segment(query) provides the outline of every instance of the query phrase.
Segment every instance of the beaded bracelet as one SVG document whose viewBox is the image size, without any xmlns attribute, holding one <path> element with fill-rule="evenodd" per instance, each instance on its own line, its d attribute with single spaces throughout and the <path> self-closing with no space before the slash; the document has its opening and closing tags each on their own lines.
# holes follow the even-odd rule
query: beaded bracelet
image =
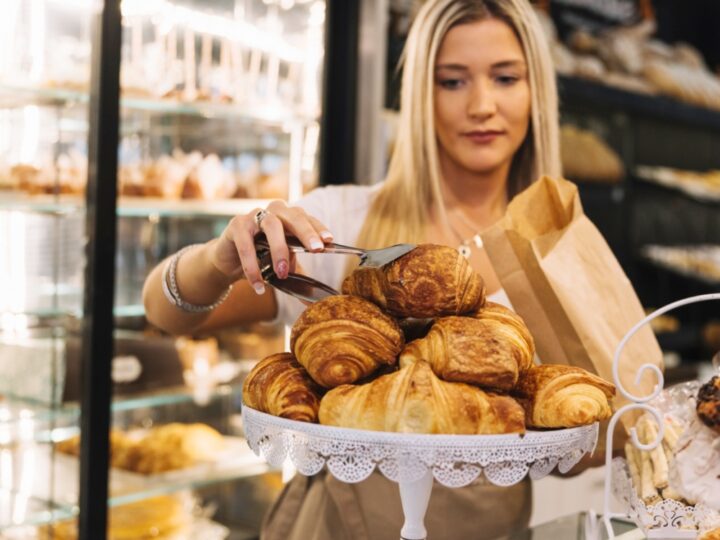
<svg viewBox="0 0 720 540">
<path fill-rule="evenodd" d="M 192 304 L 182 299 L 177 284 L 176 274 L 178 262 L 182 254 L 202 244 L 194 244 L 185 247 L 176 253 L 165 266 L 162 276 L 162 288 L 165 295 L 169 302 L 183 311 L 194 313 L 202 313 L 212 311 L 222 303 L 228 296 L 232 288 L 232 284 L 225 290 L 218 300 L 211 304 L 207 305 L 200 305 Z"/>
</svg>

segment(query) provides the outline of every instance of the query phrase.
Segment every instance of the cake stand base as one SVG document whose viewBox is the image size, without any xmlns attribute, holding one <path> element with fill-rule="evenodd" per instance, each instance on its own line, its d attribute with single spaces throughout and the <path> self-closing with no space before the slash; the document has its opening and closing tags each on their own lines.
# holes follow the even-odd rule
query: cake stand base
<svg viewBox="0 0 720 540">
<path fill-rule="evenodd" d="M 427 540 L 427 532 L 424 525 L 424 518 L 428 506 L 433 484 L 433 475 L 429 469 L 423 477 L 416 481 L 408 482 L 399 482 L 400 496 L 405 518 L 405 522 L 401 530 L 401 540 Z"/>
</svg>

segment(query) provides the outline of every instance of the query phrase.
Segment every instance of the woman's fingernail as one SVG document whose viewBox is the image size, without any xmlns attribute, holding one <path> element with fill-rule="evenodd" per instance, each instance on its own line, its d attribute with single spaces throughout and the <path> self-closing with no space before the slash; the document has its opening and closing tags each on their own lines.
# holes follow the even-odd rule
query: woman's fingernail
<svg viewBox="0 0 720 540">
<path fill-rule="evenodd" d="M 261 282 L 257 282 L 253 284 L 253 287 L 255 291 L 258 295 L 261 295 L 265 293 L 265 287 L 263 283 Z"/>
<path fill-rule="evenodd" d="M 329 242 L 333 240 L 333 234 L 329 231 L 323 231 L 319 233 L 321 237 L 324 241 Z"/>
<path fill-rule="evenodd" d="M 324 247 L 324 243 L 318 238 L 315 238 L 311 239 L 310 244 L 311 249 L 316 250 L 322 250 Z"/>
<path fill-rule="evenodd" d="M 276 268 L 276 274 L 280 279 L 284 279 L 288 277 L 289 268 L 288 261 L 283 259 L 277 263 Z"/>
</svg>

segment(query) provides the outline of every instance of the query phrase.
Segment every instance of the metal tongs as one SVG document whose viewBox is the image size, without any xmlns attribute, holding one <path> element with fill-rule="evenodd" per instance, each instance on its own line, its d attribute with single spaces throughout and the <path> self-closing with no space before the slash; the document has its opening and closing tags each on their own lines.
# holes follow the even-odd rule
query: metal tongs
<svg viewBox="0 0 720 540">
<path fill-rule="evenodd" d="M 331 295 L 340 295 L 339 291 L 313 278 L 291 272 L 286 279 L 281 279 L 275 274 L 271 260 L 269 244 L 265 235 L 261 233 L 255 237 L 255 245 L 260 268 L 263 279 L 269 284 L 277 289 L 307 302 L 314 302 Z M 369 250 L 333 243 L 326 243 L 322 252 L 313 252 L 304 247 L 300 240 L 295 237 L 287 236 L 286 241 L 290 251 L 295 253 L 304 252 L 320 254 L 325 253 L 350 254 L 360 256 L 360 267 L 381 267 L 406 254 L 417 246 L 410 244 L 399 244 L 380 249 Z"/>
</svg>

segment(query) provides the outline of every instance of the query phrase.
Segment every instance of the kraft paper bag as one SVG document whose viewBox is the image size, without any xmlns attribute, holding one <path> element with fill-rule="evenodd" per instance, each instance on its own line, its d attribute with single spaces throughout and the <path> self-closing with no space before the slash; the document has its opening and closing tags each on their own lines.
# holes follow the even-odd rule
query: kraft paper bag
<svg viewBox="0 0 720 540">
<path fill-rule="evenodd" d="M 536 342 L 537 354 L 542 362 L 577 366 L 598 374 L 607 380 L 613 381 L 612 365 L 615 351 L 624 335 L 646 315 L 629 280 L 602 235 L 583 212 L 576 186 L 569 181 L 543 177 L 511 201 L 503 218 L 482 236 L 490 260 L 517 313 L 524 319 Z M 645 396 L 651 393 L 657 381 L 654 374 L 646 371 L 636 386 L 635 380 L 641 365 L 650 363 L 662 368 L 662 352 L 650 327 L 646 325 L 625 346 L 620 363 L 620 379 L 626 389 L 634 395 Z M 628 402 L 618 393 L 613 405 L 617 408 Z"/>
</svg>

